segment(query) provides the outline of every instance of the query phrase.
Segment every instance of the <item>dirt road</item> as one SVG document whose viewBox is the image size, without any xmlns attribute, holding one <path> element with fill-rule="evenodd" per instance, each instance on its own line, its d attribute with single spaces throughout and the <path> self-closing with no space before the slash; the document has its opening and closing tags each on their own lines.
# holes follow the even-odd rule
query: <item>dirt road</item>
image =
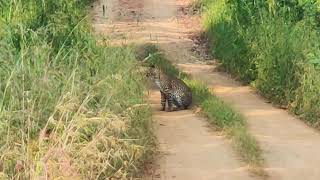
<svg viewBox="0 0 320 180">
<path fill-rule="evenodd" d="M 217 133 L 212 131 L 208 126 L 206 120 L 196 115 L 191 110 L 175 112 L 160 112 L 160 95 L 159 91 L 152 91 L 150 98 L 150 102 L 153 108 L 153 117 L 156 127 L 156 135 L 158 139 L 160 152 L 155 167 L 155 172 L 144 179 L 169 179 L 188 180 L 209 179 L 232 180 L 249 180 L 254 178 L 249 176 L 247 170 L 237 157 L 230 146 L 229 142 Z M 108 37 L 111 44 L 121 44 L 133 42 L 137 44 L 140 43 L 153 42 L 159 45 L 171 55 L 175 54 L 177 59 L 182 59 L 178 62 L 184 62 L 183 57 L 188 54 L 189 48 L 193 43 L 189 36 L 199 27 L 193 24 L 188 24 L 186 20 L 190 20 L 190 22 L 196 22 L 191 19 L 184 19 L 182 12 L 178 10 L 189 2 L 185 0 L 178 1 L 174 0 L 109 0 L 105 2 L 101 1 L 96 2 L 92 11 L 93 23 L 96 33 Z M 103 13 L 103 5 L 108 8 Z M 196 57 L 189 57 L 188 62 L 191 58 L 196 61 Z M 190 28 L 185 28 L 187 24 Z"/>
<path fill-rule="evenodd" d="M 254 178 L 249 177 L 246 167 L 242 167 L 230 146 L 230 144 L 221 136 L 217 132 L 211 131 L 205 119 L 199 117 L 189 110 L 168 113 L 159 111 L 159 94 L 157 91 L 153 91 L 150 97 L 150 101 L 153 107 L 154 111 L 153 117 L 157 124 L 157 130 L 156 134 L 159 142 L 160 153 L 153 177 L 155 179 L 163 179 L 196 180 L 200 179 L 239 180 L 249 180 Z M 145 179 L 152 179 L 150 176 Z"/>
<path fill-rule="evenodd" d="M 259 142 L 264 152 L 263 156 L 266 161 L 266 168 L 271 180 L 320 180 L 320 157 L 316 154 L 320 152 L 320 133 L 309 127 L 299 120 L 288 113 L 287 111 L 273 107 L 271 104 L 266 103 L 264 99 L 257 95 L 254 90 L 247 86 L 242 86 L 237 82 L 233 80 L 223 73 L 215 71 L 216 66 L 189 64 L 179 64 L 181 68 L 190 73 L 197 79 L 201 80 L 208 84 L 216 95 L 233 106 L 245 116 L 249 126 L 249 131 Z"/>
<path fill-rule="evenodd" d="M 263 150 L 263 156 L 266 161 L 266 168 L 271 180 L 320 180 L 320 158 L 317 154 L 320 150 L 320 136 L 318 132 L 308 127 L 303 123 L 283 110 L 278 109 L 267 103 L 249 87 L 243 86 L 233 80 L 226 74 L 214 71 L 215 66 L 202 63 L 201 58 L 196 56 L 190 50 L 195 46 L 190 36 L 199 30 L 197 17 L 191 17 L 183 15 L 183 9 L 189 0 L 106 0 L 107 10 L 103 14 L 101 1 L 96 3 L 93 9 L 93 22 L 96 32 L 110 37 L 110 43 L 118 44 L 132 42 L 138 43 L 153 42 L 158 44 L 164 51 L 170 60 L 176 63 L 185 71 L 190 73 L 196 78 L 208 84 L 216 95 L 232 105 L 247 118 L 249 131 L 259 142 Z M 203 119 L 195 115 L 190 111 L 172 112 L 174 113 L 159 112 L 159 93 L 154 91 L 149 99 L 154 108 L 154 119 L 156 123 L 156 134 L 159 140 L 161 155 L 158 162 L 159 166 L 154 177 L 149 178 L 162 179 L 228 179 L 233 180 L 252 179 L 247 172 L 230 147 L 229 143 L 215 132 L 210 131 Z"/>
</svg>

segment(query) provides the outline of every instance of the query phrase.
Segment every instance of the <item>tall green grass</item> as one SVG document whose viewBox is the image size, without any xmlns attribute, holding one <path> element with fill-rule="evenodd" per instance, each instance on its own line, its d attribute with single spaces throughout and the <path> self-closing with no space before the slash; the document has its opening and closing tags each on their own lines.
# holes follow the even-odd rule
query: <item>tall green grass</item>
<svg viewBox="0 0 320 180">
<path fill-rule="evenodd" d="M 211 51 L 222 63 L 226 70 L 236 75 L 242 80 L 253 85 L 265 96 L 274 102 L 287 107 L 292 111 L 302 117 L 309 123 L 314 126 L 319 127 L 319 105 L 320 99 L 316 93 L 319 88 L 316 78 L 319 73 L 319 32 L 320 23 L 319 19 L 320 15 L 319 2 L 314 0 L 295 0 L 291 1 L 277 0 L 268 1 L 260 0 L 256 1 L 244 0 L 223 0 L 219 1 L 215 0 L 206 0 L 202 1 L 203 13 L 204 18 L 203 23 L 205 30 L 212 41 L 211 46 Z"/>
<path fill-rule="evenodd" d="M 151 152 L 153 139 L 151 131 L 150 110 L 145 104 L 144 92 L 145 88 L 143 76 L 135 71 L 137 65 L 133 50 L 129 47 L 114 47 L 99 45 L 91 34 L 86 15 L 86 7 L 91 1 L 45 0 L 24 0 L 0 1 L 0 137 L 0 179 L 37 179 L 42 178 L 89 179 L 128 178 L 136 176 L 140 166 Z"/>
</svg>

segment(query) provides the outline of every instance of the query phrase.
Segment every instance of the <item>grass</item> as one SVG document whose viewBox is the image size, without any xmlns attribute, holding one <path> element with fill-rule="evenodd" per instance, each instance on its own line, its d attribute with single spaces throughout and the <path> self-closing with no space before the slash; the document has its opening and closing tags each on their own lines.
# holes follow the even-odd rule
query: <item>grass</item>
<svg viewBox="0 0 320 180">
<path fill-rule="evenodd" d="M 306 0 L 302 1 L 298 0 L 286 1 L 275 0 L 271 1 L 258 0 L 253 3 L 249 0 L 200 0 L 203 18 L 203 26 L 211 42 L 211 52 L 222 64 L 227 71 L 236 75 L 243 81 L 252 85 L 264 96 L 272 101 L 272 102 L 288 109 L 303 119 L 309 124 L 319 129 L 320 125 L 319 107 L 320 99 L 317 93 L 320 86 L 316 80 L 319 74 L 319 32 L 320 23 L 319 18 L 320 11 L 319 1 Z"/>
<path fill-rule="evenodd" d="M 152 134 L 151 111 L 145 100 L 145 81 L 143 75 L 133 70 L 139 67 L 133 49 L 129 47 L 115 47 L 99 45 L 92 35 L 86 15 L 86 9 L 91 1 L 77 1 L 59 0 L 55 1 L 29 0 L 0 1 L 0 133 L 0 168 L 0 179 L 38 179 L 43 178 L 66 179 L 108 179 L 112 178 L 127 179 L 139 176 L 140 168 L 153 152 L 154 138 Z"/>
<path fill-rule="evenodd" d="M 250 135 L 248 131 L 246 122 L 242 115 L 237 112 L 228 104 L 224 102 L 213 94 L 209 90 L 205 84 L 189 79 L 186 83 L 191 87 L 196 105 L 200 106 L 203 115 L 207 117 L 209 122 L 214 125 L 217 129 L 223 131 L 232 141 L 234 148 L 238 153 L 243 161 L 249 166 L 249 170 L 254 174 L 260 176 L 265 177 L 268 175 L 263 171 L 264 162 L 261 149 L 258 143 L 254 137 Z"/>
<path fill-rule="evenodd" d="M 152 48 L 152 51 L 148 51 L 145 55 L 149 53 L 151 58 L 146 61 L 148 67 L 149 66 L 156 65 L 163 69 L 168 73 L 184 80 L 192 90 L 193 98 L 193 102 L 194 106 L 199 106 L 203 115 L 207 117 L 208 121 L 215 127 L 225 133 L 227 137 L 231 139 L 233 144 L 234 148 L 245 163 L 249 166 L 249 170 L 254 174 L 265 178 L 267 176 L 263 169 L 264 161 L 262 157 L 262 152 L 255 138 L 250 135 L 247 129 L 247 125 L 245 119 L 228 104 L 224 102 L 217 97 L 210 91 L 206 85 L 197 81 L 191 79 L 191 77 L 186 74 L 181 72 L 164 57 L 161 52 L 157 50 L 155 46 L 149 46 L 146 49 Z"/>
</svg>

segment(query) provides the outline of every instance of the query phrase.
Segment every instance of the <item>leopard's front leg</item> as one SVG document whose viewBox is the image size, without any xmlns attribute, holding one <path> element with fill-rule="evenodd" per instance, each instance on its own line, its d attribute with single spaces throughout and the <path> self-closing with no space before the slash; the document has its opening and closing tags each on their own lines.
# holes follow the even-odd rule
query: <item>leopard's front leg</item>
<svg viewBox="0 0 320 180">
<path fill-rule="evenodd" d="M 171 112 L 173 107 L 172 108 L 173 102 L 174 98 L 173 100 L 173 95 L 170 93 L 166 95 L 166 96 L 168 103 L 168 112 Z"/>
<path fill-rule="evenodd" d="M 162 105 L 161 111 L 165 111 L 166 105 L 166 99 L 167 101 L 166 94 L 162 92 L 161 93 L 161 107 Z"/>
</svg>

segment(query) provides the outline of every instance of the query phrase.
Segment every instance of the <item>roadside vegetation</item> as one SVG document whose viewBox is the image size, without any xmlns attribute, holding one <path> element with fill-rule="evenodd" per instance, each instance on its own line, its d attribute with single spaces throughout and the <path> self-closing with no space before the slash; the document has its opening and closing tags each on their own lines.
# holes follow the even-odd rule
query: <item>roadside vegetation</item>
<svg viewBox="0 0 320 180">
<path fill-rule="evenodd" d="M 108 179 L 112 178 L 125 179 L 136 177 L 140 167 L 149 157 L 153 149 L 153 140 L 150 108 L 145 104 L 144 93 L 145 89 L 143 76 L 135 71 L 137 64 L 133 50 L 128 47 L 112 47 L 98 44 L 90 31 L 86 8 L 91 4 L 90 0 L 75 1 L 65 0 L 12 0 L 6 1 L 0 0 L 0 137 L 0 179 Z"/>
<path fill-rule="evenodd" d="M 284 108 L 288 109 L 303 119 L 309 124 L 320 129 L 320 81 L 319 77 L 320 73 L 320 41 L 319 37 L 320 17 L 320 5 L 318 0 L 269 0 L 271 1 L 259 0 L 254 1 L 248 0 L 198 0 L 194 6 L 200 8 L 203 12 L 203 25 L 208 36 L 211 41 L 211 52 L 222 64 L 225 69 L 235 75 L 244 82 L 249 83 L 260 91 L 262 95 Z"/>
<path fill-rule="evenodd" d="M 146 66 L 155 66 L 160 68 L 170 75 L 176 76 L 183 80 L 192 89 L 193 97 L 193 106 L 197 106 L 201 108 L 201 114 L 207 117 L 209 122 L 218 130 L 224 132 L 227 137 L 231 139 L 235 149 L 238 153 L 242 160 L 249 166 L 249 170 L 254 174 L 260 176 L 264 178 L 268 176 L 263 169 L 264 161 L 262 157 L 262 153 L 258 143 L 257 142 L 254 137 L 251 136 L 247 130 L 246 122 L 242 116 L 237 112 L 228 104 L 224 102 L 214 95 L 210 91 L 207 86 L 200 82 L 194 80 L 187 74 L 180 71 L 168 60 L 164 57 L 158 49 L 153 45 L 148 45 L 145 52 L 144 57 L 149 57 L 146 61 Z"/>
</svg>

